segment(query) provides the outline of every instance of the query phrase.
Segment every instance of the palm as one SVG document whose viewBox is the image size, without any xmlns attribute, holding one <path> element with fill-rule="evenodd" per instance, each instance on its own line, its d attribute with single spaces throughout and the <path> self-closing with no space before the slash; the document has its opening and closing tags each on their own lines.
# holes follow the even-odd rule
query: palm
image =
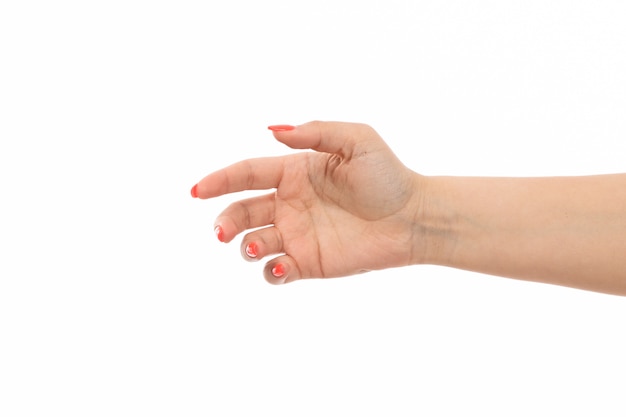
<svg viewBox="0 0 626 417">
<path fill-rule="evenodd" d="M 408 240 L 409 228 L 402 224 L 402 214 L 410 199 L 407 170 L 391 155 L 382 151 L 351 159 L 343 159 L 334 155 L 312 152 L 294 155 L 285 159 L 283 178 L 276 191 L 276 211 L 274 224 L 281 233 L 285 252 L 294 258 L 302 274 L 306 276 L 328 277 L 348 275 L 365 270 L 381 268 L 404 262 L 390 246 L 404 243 L 399 237 L 406 235 Z M 394 164 L 388 164 L 391 156 Z"/>
</svg>

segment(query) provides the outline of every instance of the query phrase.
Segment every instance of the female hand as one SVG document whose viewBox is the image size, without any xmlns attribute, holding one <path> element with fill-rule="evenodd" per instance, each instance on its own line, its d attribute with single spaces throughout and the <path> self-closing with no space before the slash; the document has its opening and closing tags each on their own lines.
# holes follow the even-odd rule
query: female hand
<svg viewBox="0 0 626 417">
<path fill-rule="evenodd" d="M 416 263 L 423 250 L 415 245 L 416 219 L 420 212 L 420 188 L 423 178 L 403 165 L 375 131 L 367 125 L 335 122 L 312 122 L 297 126 L 270 126 L 276 139 L 292 148 L 315 150 L 286 156 L 244 160 L 210 174 L 192 188 L 192 196 L 204 199 L 245 190 L 276 189 L 272 193 L 239 201 L 226 208 L 215 220 L 215 231 L 221 241 L 230 243 L 239 233 L 253 229 L 242 238 L 241 251 L 245 260 L 253 261 L 279 254 L 265 265 L 264 275 L 268 282 L 278 284 L 305 278 L 323 278 L 344 276 L 366 271 Z"/>
<path fill-rule="evenodd" d="M 626 296 L 626 174 L 567 177 L 424 177 L 413 172 L 403 165 L 373 129 L 362 124 L 312 122 L 299 126 L 273 126 L 275 138 L 293 148 L 315 150 L 286 156 L 245 160 L 208 175 L 192 188 L 193 197 L 208 198 L 249 189 L 275 189 L 274 193 L 233 203 L 218 216 L 215 224 L 218 238 L 226 243 L 247 229 L 256 229 L 244 235 L 241 251 L 246 260 L 258 260 L 266 256 L 280 254 L 265 265 L 264 276 L 270 283 L 285 283 L 304 278 L 345 276 L 369 270 L 423 263 L 435 264 L 499 276 L 542 282 Z"/>
</svg>

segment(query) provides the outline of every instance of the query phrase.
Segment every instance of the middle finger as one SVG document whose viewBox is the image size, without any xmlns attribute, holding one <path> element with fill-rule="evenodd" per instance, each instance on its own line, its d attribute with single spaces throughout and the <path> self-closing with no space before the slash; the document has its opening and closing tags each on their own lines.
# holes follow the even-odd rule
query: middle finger
<svg viewBox="0 0 626 417">
<path fill-rule="evenodd" d="M 217 236 L 223 241 L 228 242 L 238 234 L 245 230 L 265 226 L 274 223 L 275 207 L 275 193 L 265 195 L 251 198 L 238 201 L 231 204 L 216 218 L 215 227 L 221 229 Z"/>
</svg>

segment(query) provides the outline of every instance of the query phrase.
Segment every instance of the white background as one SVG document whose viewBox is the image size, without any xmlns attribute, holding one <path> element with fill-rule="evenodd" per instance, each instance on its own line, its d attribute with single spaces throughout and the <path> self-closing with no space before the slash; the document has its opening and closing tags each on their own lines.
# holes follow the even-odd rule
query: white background
<svg viewBox="0 0 626 417">
<path fill-rule="evenodd" d="M 243 158 L 292 152 L 273 140 L 265 126 L 278 123 L 299 124 L 313 119 L 364 122 L 374 126 L 409 167 L 425 175 L 581 175 L 624 171 L 626 148 L 626 7 L 623 1 L 216 1 L 6 1 L 0 7 L 0 416 L 249 416 L 442 415 L 537 416 L 573 415 L 623 416 L 626 411 L 626 302 L 624 298 L 428 266 L 416 266 L 333 280 L 310 280 L 276 288 L 262 280 L 262 263 L 248 264 L 239 257 L 239 238 L 225 246 L 211 233 L 214 217 L 240 194 L 202 202 L 191 198 L 188 189 L 207 173 Z"/>
</svg>

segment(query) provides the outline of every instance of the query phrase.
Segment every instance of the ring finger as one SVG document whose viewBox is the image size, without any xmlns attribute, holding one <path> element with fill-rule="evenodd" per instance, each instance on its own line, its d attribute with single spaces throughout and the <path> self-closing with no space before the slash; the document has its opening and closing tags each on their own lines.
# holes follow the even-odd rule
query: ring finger
<svg viewBox="0 0 626 417">
<path fill-rule="evenodd" d="M 282 237 L 278 229 L 274 226 L 253 231 L 249 233 L 243 238 L 240 249 L 243 259 L 250 261 L 257 261 L 268 255 L 284 252 Z"/>
</svg>

